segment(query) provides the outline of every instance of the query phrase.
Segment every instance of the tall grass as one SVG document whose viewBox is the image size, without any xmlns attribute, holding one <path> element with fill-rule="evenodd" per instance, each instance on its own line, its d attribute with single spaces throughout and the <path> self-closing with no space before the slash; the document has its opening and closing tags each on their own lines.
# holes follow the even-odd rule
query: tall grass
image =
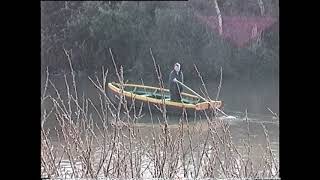
<svg viewBox="0 0 320 180">
<path fill-rule="evenodd" d="M 171 179 L 186 178 L 279 178 L 279 163 L 271 148 L 268 132 L 262 124 L 266 141 L 266 145 L 261 146 L 260 151 L 261 155 L 258 160 L 252 155 L 254 148 L 250 139 L 250 126 L 247 119 L 247 136 L 243 140 L 243 147 L 238 147 L 233 140 L 229 123 L 217 117 L 213 114 L 207 114 L 203 117 L 206 121 L 198 121 L 199 117 L 198 113 L 191 116 L 184 111 L 180 116 L 178 125 L 173 126 L 168 123 L 165 104 L 158 107 L 163 116 L 154 116 L 150 106 L 143 111 L 141 107 L 129 104 L 123 94 L 120 94 L 116 103 L 109 99 L 107 92 L 107 78 L 108 70 L 102 67 L 102 77 L 88 77 L 98 91 L 100 103 L 95 105 L 89 97 L 79 97 L 75 76 L 70 58 L 69 52 L 65 51 L 68 58 L 73 82 L 68 82 L 67 74 L 64 76 L 67 95 L 63 100 L 61 93 L 50 79 L 48 70 L 41 102 L 49 101 L 53 102 L 53 108 L 49 110 L 43 109 L 41 136 L 41 176 L 52 178 L 96 178 L 100 177 L 128 179 L 139 178 L 167 178 Z M 143 117 L 143 112 L 149 113 L 151 118 L 152 126 L 146 133 L 137 122 Z M 122 91 L 124 86 L 123 67 L 117 68 L 111 49 L 109 49 Z M 47 121 L 49 115 L 54 115 L 59 127 L 52 128 L 43 126 Z M 159 82 L 159 86 L 163 88 L 162 76 L 150 49 Z M 90 107 L 99 118 L 95 120 L 89 112 Z M 47 95 L 47 88 L 52 88 L 56 95 Z M 54 131 L 58 139 L 54 141 L 50 135 Z M 68 162 L 69 166 L 67 170 L 64 162 Z M 218 88 L 220 93 L 221 83 Z M 206 92 L 204 82 L 202 81 Z"/>
</svg>

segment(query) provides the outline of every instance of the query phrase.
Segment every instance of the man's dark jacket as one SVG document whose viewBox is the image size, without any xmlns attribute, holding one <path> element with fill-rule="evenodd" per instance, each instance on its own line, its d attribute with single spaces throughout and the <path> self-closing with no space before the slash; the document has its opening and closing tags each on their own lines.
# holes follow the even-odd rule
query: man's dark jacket
<svg viewBox="0 0 320 180">
<path fill-rule="evenodd" d="M 180 91 L 181 93 L 183 90 L 183 89 L 182 85 L 173 81 L 174 77 L 175 78 L 179 81 L 183 83 L 183 74 L 181 70 L 178 73 L 174 70 L 173 69 L 170 73 L 169 78 L 169 85 L 170 95 L 170 99 L 174 101 L 181 101 Z"/>
</svg>

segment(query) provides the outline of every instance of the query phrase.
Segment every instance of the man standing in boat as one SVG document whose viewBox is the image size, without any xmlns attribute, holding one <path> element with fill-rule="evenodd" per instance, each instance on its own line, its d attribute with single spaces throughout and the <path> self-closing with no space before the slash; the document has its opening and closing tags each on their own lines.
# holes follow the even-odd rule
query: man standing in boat
<svg viewBox="0 0 320 180">
<path fill-rule="evenodd" d="M 183 83 L 183 74 L 181 70 L 181 65 L 179 63 L 175 63 L 174 65 L 174 69 L 170 72 L 169 78 L 169 82 L 170 98 L 173 101 L 181 102 L 181 93 L 183 89 L 182 85 L 177 83 L 176 80 L 177 80 Z"/>
</svg>

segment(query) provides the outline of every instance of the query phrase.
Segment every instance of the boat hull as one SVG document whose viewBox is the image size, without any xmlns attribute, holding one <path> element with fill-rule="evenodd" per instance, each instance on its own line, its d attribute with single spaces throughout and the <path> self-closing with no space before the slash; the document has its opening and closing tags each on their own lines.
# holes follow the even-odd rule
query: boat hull
<svg viewBox="0 0 320 180">
<path fill-rule="evenodd" d="M 213 101 L 209 103 L 207 102 L 192 103 L 176 102 L 170 100 L 168 96 L 169 90 L 155 87 L 138 85 L 130 84 L 125 84 L 121 87 L 116 83 L 108 83 L 108 95 L 112 102 L 116 104 L 122 103 L 121 109 L 125 111 L 129 111 L 134 113 L 138 113 L 141 110 L 145 112 L 157 113 L 161 113 L 165 112 L 166 114 L 177 115 L 181 115 L 184 113 L 189 116 L 193 116 L 195 113 L 200 114 L 208 113 L 210 114 L 214 112 L 213 107 L 222 108 L 222 101 Z M 127 86 L 138 87 L 142 87 L 151 91 L 152 90 L 158 91 L 158 96 L 160 95 L 161 97 L 157 99 L 150 95 L 150 96 L 136 94 L 133 92 L 127 91 L 125 90 Z M 193 95 L 185 93 L 181 93 L 183 94 L 183 99 L 196 101 L 197 97 Z"/>
</svg>

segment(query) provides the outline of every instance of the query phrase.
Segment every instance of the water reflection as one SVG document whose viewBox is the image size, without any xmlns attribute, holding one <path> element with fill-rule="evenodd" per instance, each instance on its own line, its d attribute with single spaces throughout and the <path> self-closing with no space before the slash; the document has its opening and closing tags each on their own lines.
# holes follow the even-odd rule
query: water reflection
<svg viewBox="0 0 320 180">
<path fill-rule="evenodd" d="M 277 162 L 279 158 L 279 120 L 273 117 L 271 113 L 265 108 L 268 107 L 278 114 L 278 90 L 274 84 L 269 86 L 268 84 L 251 86 L 247 84 L 226 82 L 221 90 L 220 96 L 225 103 L 225 112 L 230 115 L 237 118 L 221 118 L 230 125 L 231 137 L 236 146 L 240 149 L 245 148 L 244 141 L 248 136 L 248 128 L 250 133 L 249 138 L 253 146 L 252 157 L 261 158 L 261 147 L 268 144 L 264 133 L 263 124 L 267 131 L 271 145 L 271 151 L 275 154 Z M 158 119 L 162 119 L 162 114 L 153 114 L 153 125 L 149 112 L 144 112 L 143 116 L 136 121 L 135 125 L 136 131 L 138 128 L 141 135 L 146 143 L 152 143 L 152 137 L 151 133 L 154 127 L 157 133 L 161 132 Z M 98 107 L 100 106 L 99 93 L 92 83 L 82 74 L 80 77 L 79 73 L 76 78 L 79 98 L 90 98 L 94 104 Z M 190 116 L 189 121 L 190 127 L 197 130 L 200 134 L 195 133 L 192 141 L 198 142 L 202 140 L 203 136 L 209 129 L 207 119 L 198 117 L 194 119 Z M 59 91 L 62 99 L 66 98 L 67 94 L 64 76 L 55 76 L 51 80 Z M 142 155 L 142 165 L 143 177 L 149 177 L 150 179 L 151 174 L 147 167 L 152 169 L 152 163 L 148 156 Z M 180 118 L 177 116 L 172 116 L 168 115 L 168 122 L 173 136 L 179 126 Z M 66 177 L 70 177 L 71 166 L 67 159 L 64 159 L 61 164 L 61 174 Z M 44 128 L 50 128 L 59 126 L 53 112 L 44 124 Z M 207 88 L 210 96 L 215 98 L 217 87 L 217 83 L 208 83 Z M 98 125 L 102 123 L 99 117 L 95 111 L 89 108 L 89 113 L 92 118 Z M 42 109 L 49 111 L 53 107 L 52 102 L 47 101 L 42 104 Z M 193 83 L 188 86 L 200 93 L 199 87 L 202 85 L 198 83 Z M 57 97 L 53 88 L 48 88 L 47 94 Z M 69 76 L 67 80 L 71 86 L 72 80 Z M 56 139 L 56 133 L 51 133 L 53 139 Z M 76 162 L 76 166 L 82 167 L 80 162 Z M 179 176 L 183 177 L 183 171 L 181 170 Z M 244 114 L 245 108 L 250 113 Z M 113 120 L 113 116 L 109 116 L 109 120 Z M 191 167 L 189 173 L 195 168 Z M 189 139 L 185 137 L 185 143 Z M 45 79 L 42 77 L 43 85 Z M 152 83 L 146 83 L 144 84 L 152 85 Z M 191 174 L 187 175 L 191 178 Z M 70 85 L 71 92 L 73 91 Z"/>
</svg>

